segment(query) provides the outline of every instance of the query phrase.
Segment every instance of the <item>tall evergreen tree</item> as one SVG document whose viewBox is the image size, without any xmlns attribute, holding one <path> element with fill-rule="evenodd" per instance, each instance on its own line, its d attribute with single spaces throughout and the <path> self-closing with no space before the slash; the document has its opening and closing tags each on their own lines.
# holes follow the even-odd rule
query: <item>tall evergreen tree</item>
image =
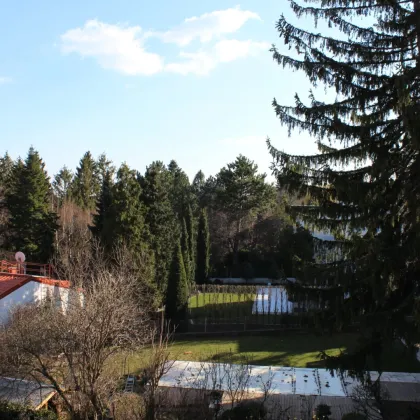
<svg viewBox="0 0 420 420">
<path fill-rule="evenodd" d="M 200 213 L 199 221 L 198 225 L 198 229 L 196 257 L 196 262 L 195 279 L 197 284 L 203 284 L 207 279 L 209 274 L 210 250 L 210 242 L 208 225 L 207 214 L 206 209 L 202 209 Z"/>
<path fill-rule="evenodd" d="M 7 153 L 2 157 L 0 157 L 0 247 L 2 247 L 5 239 L 6 231 L 6 225 L 8 217 L 8 213 L 7 208 L 5 204 L 5 199 L 6 193 L 9 189 L 11 184 L 14 162 Z"/>
<path fill-rule="evenodd" d="M 178 321 L 182 319 L 187 308 L 188 298 L 188 289 L 187 276 L 186 276 L 180 240 L 178 240 L 174 249 L 167 286 L 165 311 L 168 318 Z"/>
<path fill-rule="evenodd" d="M 57 228 L 57 215 L 51 211 L 51 199 L 52 193 L 48 176 L 45 170 L 45 165 L 37 152 L 31 147 L 24 163 L 20 159 L 14 166 L 11 178 L 11 185 L 7 192 L 5 201 L 9 214 L 9 219 L 7 225 L 7 247 L 13 251 L 19 250 L 25 253 L 28 260 L 43 263 L 47 263 L 53 251 L 54 235 Z"/>
<path fill-rule="evenodd" d="M 79 165 L 76 169 L 76 173 L 75 175 L 71 193 L 74 200 L 82 209 L 92 211 L 95 209 L 97 200 L 101 187 L 100 178 L 98 170 L 98 165 L 89 151 L 84 154 L 84 155 L 80 161 Z"/>
<path fill-rule="evenodd" d="M 195 258 L 196 252 L 196 221 L 193 215 L 193 212 L 191 206 L 188 206 L 188 210 L 186 214 L 186 218 L 185 220 L 188 237 L 188 246 L 190 259 L 189 260 L 189 271 L 187 274 L 190 282 L 194 282 L 195 278 L 196 256 Z"/>
<path fill-rule="evenodd" d="M 121 242 L 126 244 L 133 251 L 141 249 L 144 245 L 146 235 L 145 218 L 145 208 L 140 198 L 141 194 L 141 187 L 137 179 L 137 175 L 136 171 L 132 170 L 125 164 L 122 164 L 117 173 L 117 180 L 113 189 L 112 200 L 112 209 L 113 223 L 112 236 L 115 243 Z"/>
<path fill-rule="evenodd" d="M 314 93 L 310 93 L 310 102 L 306 105 L 296 94 L 294 106 L 286 106 L 273 101 L 275 111 L 281 122 L 291 129 L 304 130 L 318 139 L 319 154 L 308 156 L 295 156 L 276 150 L 268 140 L 268 147 L 274 161 L 273 168 L 280 185 L 301 197 L 310 194 L 311 206 L 293 206 L 290 211 L 309 228 L 333 233 L 340 251 L 336 254 L 338 258 L 326 265 L 312 267 L 311 278 L 317 281 L 340 286 L 338 296 L 342 300 L 343 292 L 349 292 L 351 296 L 336 307 L 344 315 L 363 314 L 363 318 L 374 330 L 405 334 L 405 315 L 410 315 L 419 292 L 420 262 L 418 251 L 420 244 L 420 118 L 420 49 L 420 1 L 386 0 L 313 0 L 317 5 L 304 6 L 294 1 L 289 2 L 296 16 L 313 16 L 315 23 L 322 20 L 342 33 L 341 37 L 333 38 L 294 26 L 282 16 L 276 26 L 285 45 L 297 51 L 297 57 L 289 57 L 273 47 L 273 57 L 279 64 L 304 73 L 314 85 L 322 84 L 335 91 L 335 100 L 327 102 L 317 100 Z M 376 25 L 357 24 L 357 16 L 372 19 Z M 330 321 L 344 319 L 335 312 Z"/>
<path fill-rule="evenodd" d="M 106 176 L 109 176 L 109 174 L 113 177 L 115 173 L 116 168 L 113 166 L 112 161 L 108 159 L 105 153 L 102 153 L 98 158 L 96 162 L 98 175 L 101 186 Z"/>
<path fill-rule="evenodd" d="M 182 220 L 186 215 L 189 206 L 193 205 L 195 198 L 192 192 L 190 184 L 188 177 L 184 171 L 179 167 L 176 161 L 172 160 L 168 166 L 168 170 L 171 177 L 171 181 L 172 185 L 170 191 L 170 198 L 173 208 L 174 213 L 178 216 L 180 222 L 182 225 Z"/>
<path fill-rule="evenodd" d="M 8 153 L 6 152 L 4 156 L 0 158 L 0 194 L 4 194 L 7 189 L 11 179 L 11 176 L 13 168 L 13 161 L 10 157 Z M 1 198 L 3 196 L 1 195 L 0 195 Z"/>
<path fill-rule="evenodd" d="M 56 196 L 60 204 L 65 200 L 70 198 L 71 187 L 73 179 L 73 174 L 71 170 L 64 166 L 54 177 L 53 183 L 52 183 L 54 195 Z"/>
<path fill-rule="evenodd" d="M 167 169 L 163 163 L 158 161 L 153 163 L 147 167 L 145 175 L 139 179 L 142 187 L 142 193 L 141 197 L 146 209 L 146 224 L 150 233 L 150 245 L 155 254 L 156 274 L 156 281 L 161 291 L 165 291 L 167 286 L 167 282 L 170 264 L 172 259 L 172 254 L 176 241 L 180 234 L 179 223 L 172 207 L 170 199 L 171 177 Z"/>
<path fill-rule="evenodd" d="M 110 251 L 114 244 L 113 228 L 115 224 L 115 215 L 112 207 L 113 203 L 113 188 L 114 184 L 112 174 L 109 170 L 103 177 L 101 191 L 97 203 L 96 213 L 93 217 L 93 226 L 90 227 L 92 233 L 102 244 L 106 250 Z"/>
<path fill-rule="evenodd" d="M 190 276 L 191 274 L 191 253 L 189 237 L 187 226 L 185 219 L 182 220 L 181 233 L 181 247 L 182 251 L 185 270 L 188 282 L 191 283 L 192 280 Z"/>
<path fill-rule="evenodd" d="M 240 155 L 234 162 L 221 169 L 216 178 L 214 207 L 227 215 L 228 221 L 232 226 L 233 231 L 233 235 L 231 239 L 234 264 L 237 264 L 237 260 L 241 239 L 240 235 L 241 231 L 244 227 L 243 222 L 250 216 L 261 210 L 269 204 L 274 202 L 275 198 L 275 188 L 265 182 L 266 174 L 258 174 L 258 166 L 244 156 Z"/>
</svg>

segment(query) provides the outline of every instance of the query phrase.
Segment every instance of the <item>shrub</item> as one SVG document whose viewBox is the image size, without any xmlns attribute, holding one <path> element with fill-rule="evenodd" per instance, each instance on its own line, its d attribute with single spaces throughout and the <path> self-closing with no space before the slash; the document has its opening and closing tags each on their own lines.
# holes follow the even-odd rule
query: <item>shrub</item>
<svg viewBox="0 0 420 420">
<path fill-rule="evenodd" d="M 262 404 L 257 402 L 244 402 L 237 405 L 237 406 L 230 410 L 225 411 L 221 416 L 221 420 L 264 420 L 266 417 L 266 410 Z"/>
<path fill-rule="evenodd" d="M 54 412 L 47 410 L 41 410 L 35 411 L 28 407 L 18 404 L 5 401 L 0 401 L 0 418 L 3 420 L 55 420 L 58 418 Z"/>
<path fill-rule="evenodd" d="M 342 415 L 342 420 L 367 420 L 366 416 L 365 416 L 362 414 L 355 412 L 350 412 L 352 413 L 348 413 L 343 416 Z"/>
<path fill-rule="evenodd" d="M 319 404 L 316 408 L 315 413 L 316 411 L 316 418 L 319 420 L 329 420 L 329 416 L 331 415 L 331 411 L 330 406 L 329 406 L 325 404 Z"/>
</svg>

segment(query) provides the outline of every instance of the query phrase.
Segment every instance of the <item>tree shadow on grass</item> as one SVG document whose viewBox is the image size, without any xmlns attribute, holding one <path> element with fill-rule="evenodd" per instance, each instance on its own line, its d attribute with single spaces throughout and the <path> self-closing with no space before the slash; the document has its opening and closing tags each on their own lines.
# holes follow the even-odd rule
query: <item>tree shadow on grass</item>
<svg viewBox="0 0 420 420">
<path fill-rule="evenodd" d="M 199 307 L 190 307 L 188 312 L 188 317 L 192 319 L 202 319 L 206 318 L 217 319 L 226 319 L 230 320 L 237 319 L 242 319 L 247 316 L 251 316 L 252 312 L 253 300 L 249 300 L 245 301 L 228 303 L 207 303 L 203 306 Z"/>
</svg>

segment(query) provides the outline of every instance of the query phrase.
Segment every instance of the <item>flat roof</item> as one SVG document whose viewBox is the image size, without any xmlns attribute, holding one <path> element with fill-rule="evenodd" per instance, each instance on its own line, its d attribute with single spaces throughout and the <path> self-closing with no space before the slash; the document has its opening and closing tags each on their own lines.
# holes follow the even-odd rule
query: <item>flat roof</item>
<svg viewBox="0 0 420 420">
<path fill-rule="evenodd" d="M 14 378 L 0 377 L 0 400 L 3 400 L 23 405 L 28 405 L 33 408 L 37 409 L 44 405 L 56 392 L 52 386 L 32 381 Z"/>
<path fill-rule="evenodd" d="M 283 367 L 277 366 L 256 366 L 221 363 L 178 361 L 172 361 L 167 364 L 169 369 L 159 382 L 159 386 L 227 391 L 241 382 L 247 393 L 263 393 L 263 384 L 271 381 L 270 393 L 274 395 L 314 395 L 330 397 L 351 397 L 356 386 L 360 385 L 359 381 L 348 374 L 332 374 L 328 369 Z M 420 390 L 420 373 L 402 373 L 384 372 L 381 377 L 381 382 L 388 390 L 390 399 L 397 401 L 417 401 Z M 371 372 L 371 379 L 375 381 L 378 377 L 378 372 Z"/>
</svg>

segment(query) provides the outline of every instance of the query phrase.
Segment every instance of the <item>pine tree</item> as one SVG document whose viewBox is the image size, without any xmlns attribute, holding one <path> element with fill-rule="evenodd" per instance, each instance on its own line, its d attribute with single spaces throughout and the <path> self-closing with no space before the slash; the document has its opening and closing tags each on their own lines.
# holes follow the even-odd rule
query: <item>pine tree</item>
<svg viewBox="0 0 420 420">
<path fill-rule="evenodd" d="M 196 256 L 196 221 L 193 215 L 193 212 L 191 206 L 188 206 L 188 210 L 186 214 L 186 220 L 185 218 L 187 232 L 188 236 L 188 246 L 190 259 L 189 260 L 189 273 L 187 273 L 190 282 L 193 283 L 195 280 Z"/>
<path fill-rule="evenodd" d="M 396 327 L 405 330 L 404 316 L 412 313 L 414 302 L 419 293 L 420 263 L 418 252 L 420 244 L 420 129 L 419 89 L 420 59 L 420 1 L 336 0 L 314 2 L 317 6 L 305 7 L 293 1 L 289 2 L 296 16 L 312 16 L 315 22 L 324 21 L 341 32 L 341 37 L 334 38 L 293 26 L 282 16 L 277 24 L 277 29 L 286 46 L 297 51 L 295 59 L 283 54 L 273 45 L 273 57 L 280 65 L 305 73 L 314 86 L 322 85 L 335 91 L 336 100 L 325 102 L 317 100 L 314 93 L 310 92 L 310 101 L 307 105 L 296 94 L 294 106 L 284 106 L 273 100 L 273 107 L 281 122 L 291 130 L 304 130 L 318 139 L 319 154 L 308 156 L 295 156 L 276 150 L 268 140 L 268 146 L 274 162 L 273 169 L 280 185 L 302 198 L 309 194 L 311 205 L 295 206 L 290 209 L 291 213 L 309 228 L 334 234 L 338 250 L 335 259 L 326 265 L 308 267 L 311 280 L 340 286 L 338 294 L 341 300 L 344 292 L 350 292 L 350 298 L 338 305 L 342 314 L 363 314 L 364 321 L 377 329 L 394 333 Z M 373 19 L 376 24 L 368 27 L 356 22 L 359 17 Z M 331 319 L 341 319 L 336 313 Z"/>
<path fill-rule="evenodd" d="M 205 185 L 206 181 L 204 173 L 200 170 L 195 176 L 193 180 L 191 188 L 192 188 L 192 191 L 195 196 L 197 200 L 199 208 L 203 208 L 204 207 L 204 203 Z"/>
<path fill-rule="evenodd" d="M 11 180 L 11 176 L 13 168 L 13 161 L 10 157 L 7 152 L 6 152 L 4 156 L 0 158 L 0 198 L 2 198 L 6 190 L 7 190 Z"/>
<path fill-rule="evenodd" d="M 114 176 L 116 168 L 112 165 L 112 161 L 107 158 L 105 153 L 102 153 L 98 158 L 96 162 L 98 176 L 100 184 L 101 186 L 103 182 L 105 178 L 105 177 L 110 175 L 112 177 Z"/>
<path fill-rule="evenodd" d="M 7 238 L 6 243 L 8 248 L 13 251 L 21 251 L 25 253 L 29 261 L 44 263 L 48 262 L 53 250 L 54 234 L 57 228 L 57 215 L 51 211 L 51 199 L 52 193 L 48 176 L 45 170 L 45 165 L 37 152 L 31 146 L 25 162 L 18 160 L 13 169 L 10 188 L 7 192 L 5 201 L 9 214 L 9 219 L 7 225 Z"/>
<path fill-rule="evenodd" d="M 177 239 L 180 235 L 179 223 L 172 207 L 170 199 L 171 177 L 167 169 L 162 162 L 154 162 L 147 167 L 145 175 L 139 179 L 142 189 L 141 199 L 146 209 L 146 215 L 145 220 L 150 236 L 150 245 L 155 254 L 156 274 L 156 281 L 161 291 L 165 291 L 167 287 L 167 282 L 169 270 L 172 258 L 172 253 Z"/>
<path fill-rule="evenodd" d="M 180 222 L 182 225 L 182 220 L 186 215 L 189 206 L 194 205 L 195 198 L 192 192 L 190 183 L 188 177 L 184 171 L 179 167 L 176 161 L 172 160 L 168 165 L 168 169 L 171 179 L 172 186 L 170 190 L 170 200 L 172 204 L 174 213 L 177 215 Z"/>
<path fill-rule="evenodd" d="M 234 264 L 238 264 L 238 253 L 240 249 L 241 231 L 244 227 L 244 223 L 246 218 L 258 212 L 275 200 L 275 188 L 265 182 L 266 174 L 258 174 L 258 166 L 244 156 L 240 155 L 234 162 L 221 169 L 216 178 L 214 205 L 216 209 L 225 213 L 232 228 L 233 232 L 233 237 L 231 238 Z"/>
<path fill-rule="evenodd" d="M 79 166 L 77 167 L 72 188 L 71 194 L 77 205 L 79 205 L 82 209 L 91 211 L 95 210 L 97 198 L 100 192 L 101 186 L 97 163 L 93 158 L 89 151 L 84 154 L 84 155 L 80 161 Z"/>
<path fill-rule="evenodd" d="M 197 284 L 203 284 L 207 280 L 209 273 L 210 249 L 210 245 L 207 215 L 206 209 L 201 209 L 198 227 L 197 245 L 196 258 L 196 263 L 195 280 Z"/>
<path fill-rule="evenodd" d="M 174 250 L 170 270 L 167 286 L 166 301 L 165 311 L 167 317 L 173 320 L 181 320 L 187 308 L 188 298 L 188 285 L 185 270 L 180 241 L 178 240 Z"/>
<path fill-rule="evenodd" d="M 114 184 L 111 171 L 108 171 L 104 176 L 100 194 L 97 203 L 97 212 L 93 217 L 93 226 L 90 227 L 92 234 L 99 240 L 106 250 L 110 251 L 114 245 L 114 239 L 113 232 L 115 217 L 112 206 L 113 204 L 113 188 Z"/>
<path fill-rule="evenodd" d="M 70 171 L 65 165 L 54 177 L 53 184 L 52 182 L 53 190 L 54 194 L 58 200 L 60 206 L 64 200 L 69 200 L 71 193 L 71 187 L 73 180 L 73 174 L 71 170 Z"/>
<path fill-rule="evenodd" d="M 144 244 L 146 234 L 145 219 L 145 208 L 141 200 L 141 187 L 138 181 L 136 171 L 130 169 L 126 164 L 122 164 L 117 173 L 117 180 L 113 188 L 112 199 L 112 207 L 113 223 L 112 236 L 115 243 L 124 243 L 133 251 L 141 249 Z"/>
<path fill-rule="evenodd" d="M 191 275 L 191 256 L 189 236 L 185 219 L 182 220 L 181 233 L 181 248 L 183 257 L 184 265 L 188 283 L 192 282 L 190 275 Z"/>
<path fill-rule="evenodd" d="M 5 196 L 11 185 L 13 168 L 14 164 L 7 152 L 3 157 L 0 157 L 0 246 L 2 248 L 6 233 L 6 225 L 8 217 L 8 212 L 5 203 Z"/>
</svg>

